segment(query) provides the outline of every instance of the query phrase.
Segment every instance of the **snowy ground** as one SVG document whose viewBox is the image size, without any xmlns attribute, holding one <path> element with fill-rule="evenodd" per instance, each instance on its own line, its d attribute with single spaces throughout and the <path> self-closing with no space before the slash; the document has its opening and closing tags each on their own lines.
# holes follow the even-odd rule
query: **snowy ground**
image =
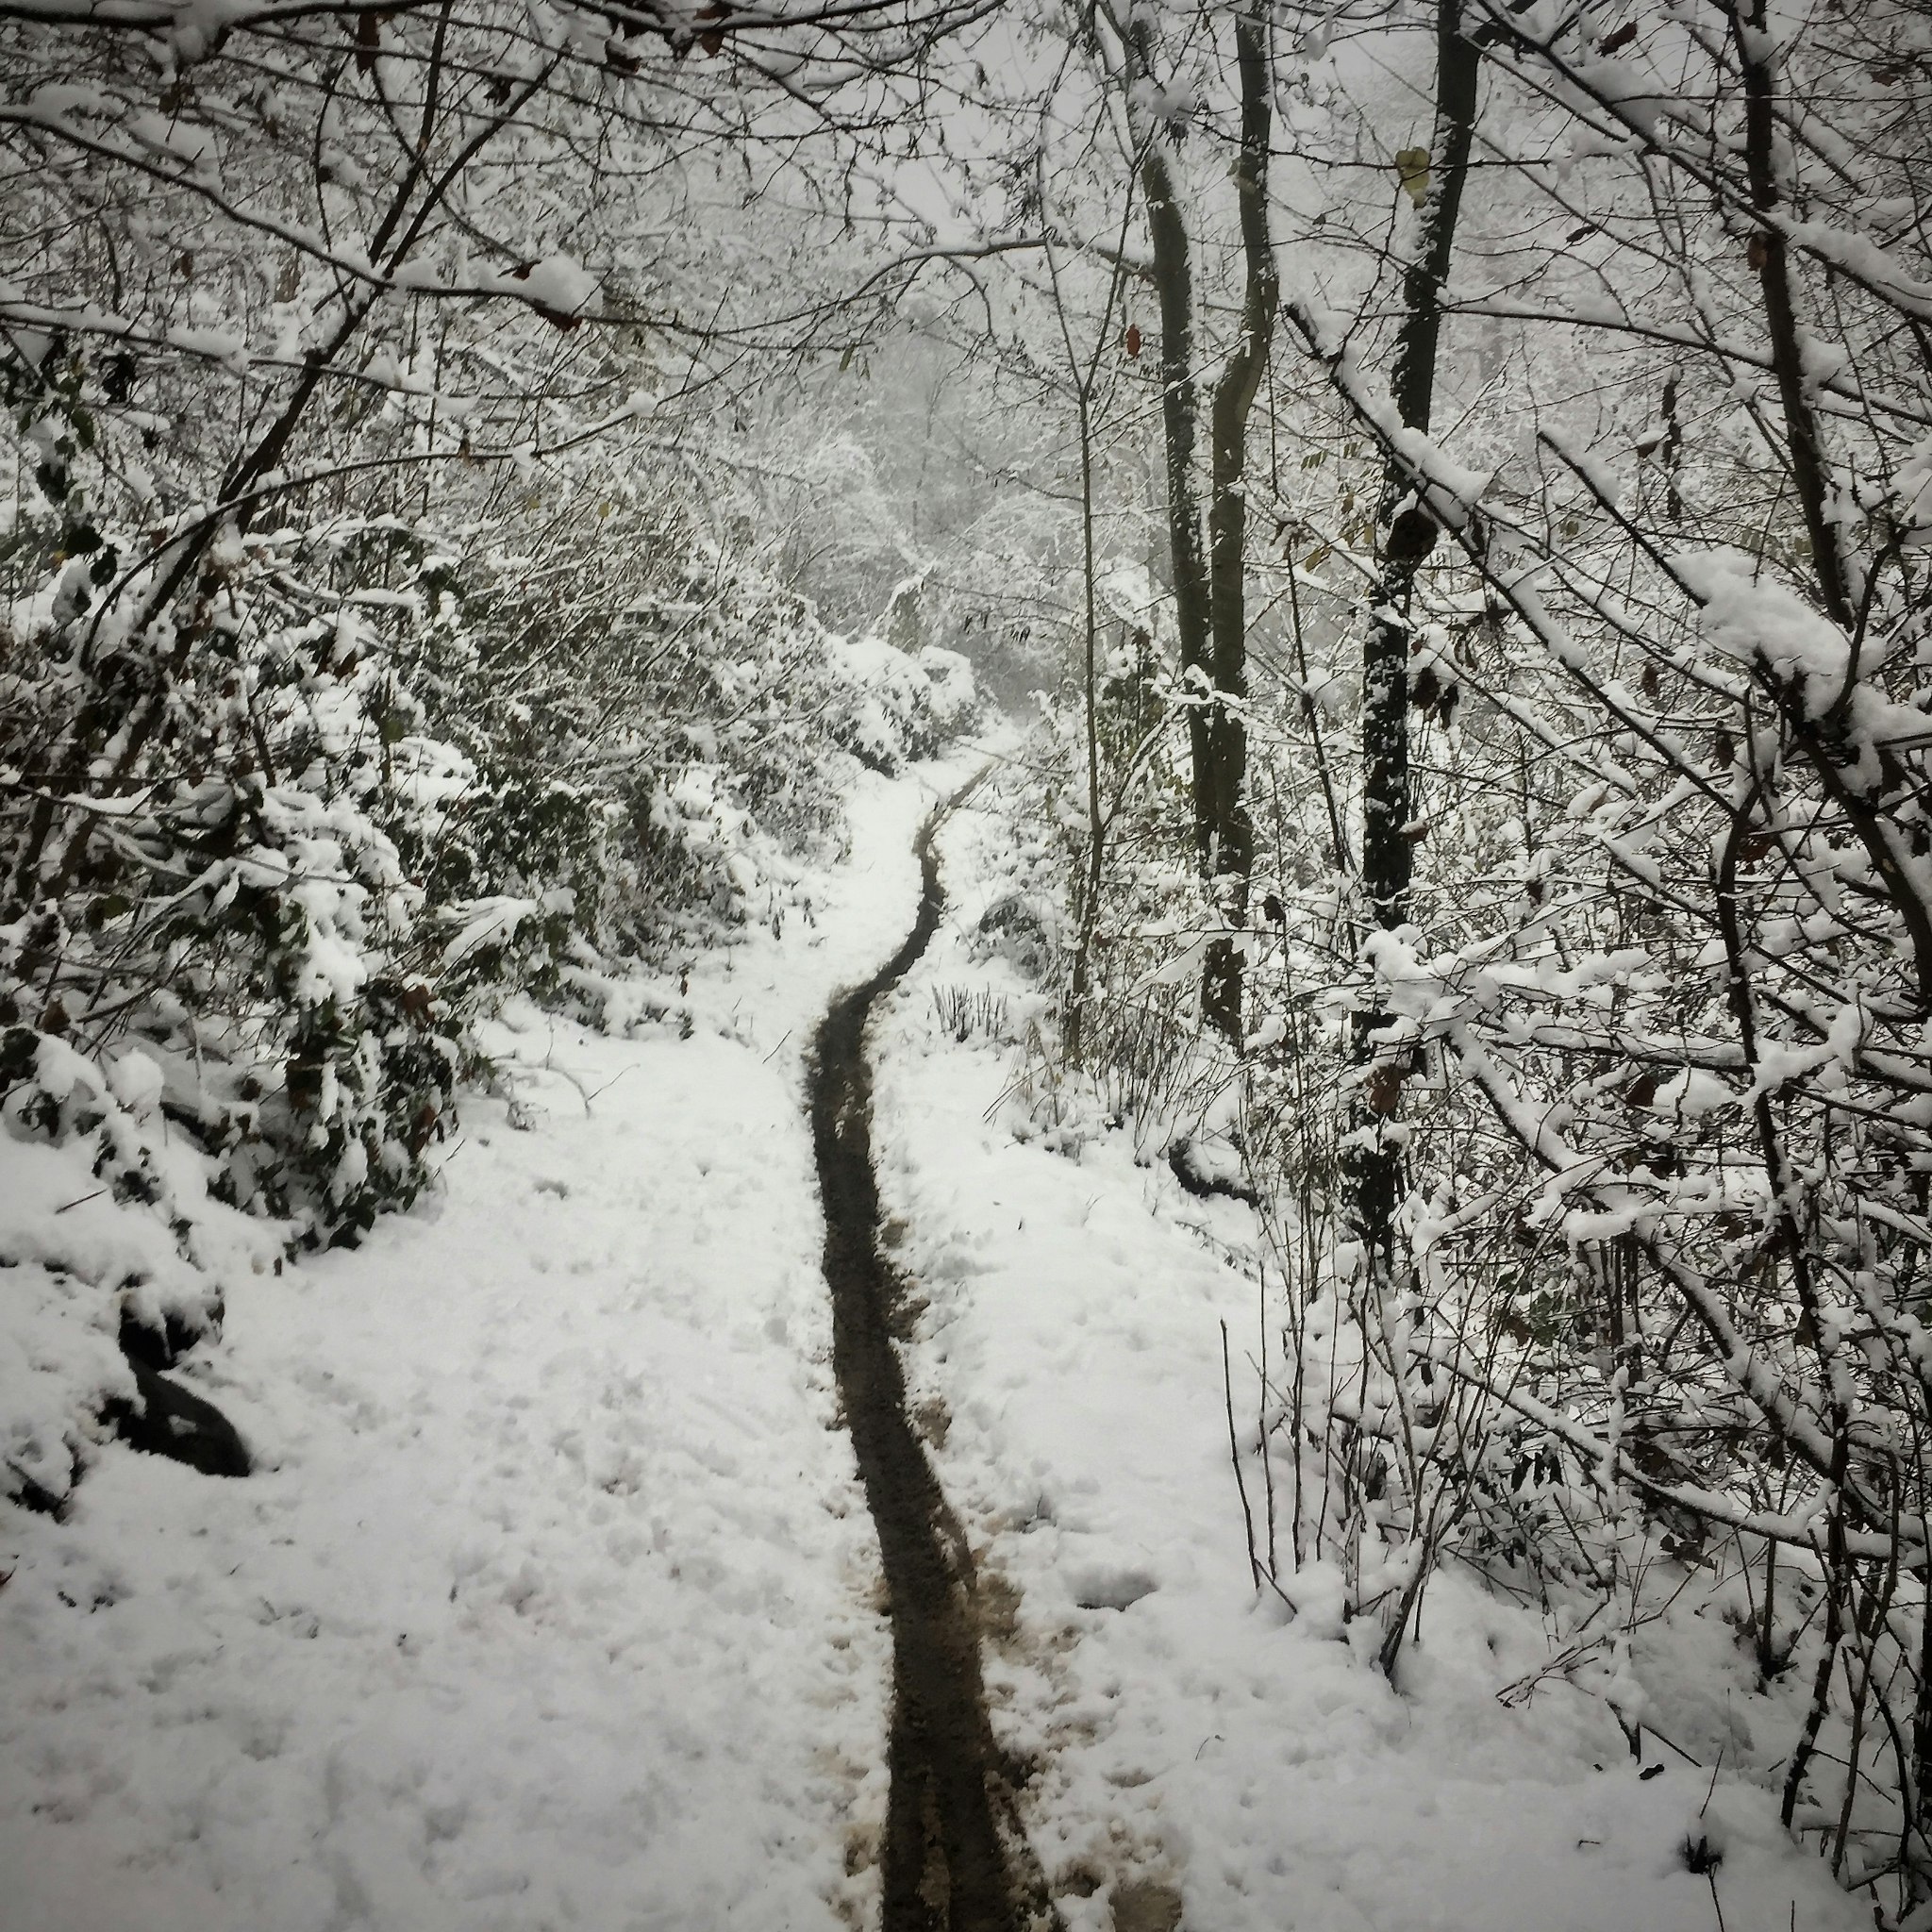
<svg viewBox="0 0 1932 1932">
<path fill-rule="evenodd" d="M 971 938 L 991 896 L 1012 890 L 996 792 L 985 792 L 942 835 L 952 901 L 945 924 L 876 1035 L 883 1197 L 905 1229 L 903 1257 L 926 1303 L 914 1373 L 950 1497 L 977 1536 L 999 1641 L 987 1669 L 998 1733 L 1040 1765 L 1033 1839 L 1075 1932 L 1103 1932 L 1118 1917 L 1166 1928 L 1177 1893 L 1188 1927 L 1206 1932 L 1823 1932 L 1870 1922 L 1779 1830 L 1769 1793 L 1650 1748 L 1641 1771 L 1604 1706 L 1561 1682 L 1506 1710 L 1494 1693 L 1546 1665 L 1552 1649 L 1541 1621 L 1445 1572 L 1425 1601 L 1424 1641 L 1407 1657 L 1400 1696 L 1342 1641 L 1255 1597 L 1228 1448 L 1219 1323 L 1229 1324 L 1238 1371 L 1255 1343 L 1255 1283 L 1216 1257 L 1253 1241 L 1246 1208 L 1186 1196 L 1163 1163 L 1137 1167 L 1125 1135 L 1101 1135 L 1070 1153 L 1017 1139 L 1013 1047 L 946 1037 L 934 990 L 1004 998 L 1008 1039 L 1024 1032 L 1027 990 Z M 1707 1763 L 1750 1761 L 1754 1717 L 1726 1694 L 1746 1679 L 1729 1628 L 1692 1622 L 1656 1671 L 1657 1723 Z M 1711 1879 L 1688 1872 L 1679 1849 L 1693 1833 L 1725 1853 Z"/>
<path fill-rule="evenodd" d="M 866 1861 L 883 1807 L 885 1638 L 871 1534 L 835 1410 L 800 1054 L 827 998 L 894 949 L 916 900 L 913 825 L 971 764 L 859 795 L 854 861 L 828 883 L 820 914 L 700 969 L 667 1022 L 614 1041 L 517 1013 L 501 1037 L 519 1104 L 471 1099 L 441 1197 L 346 1253 L 255 1280 L 231 1299 L 225 1341 L 187 1371 L 241 1425 L 263 1467 L 225 1483 L 110 1446 L 60 1524 L 8 1510 L 0 1526 L 0 1932 L 532 1932 L 813 1928 L 864 1921 L 877 1892 Z M 1727 1849 L 1715 1884 L 1727 1932 L 1852 1927 L 1864 1916 L 1781 1839 L 1763 1791 L 1674 1762 L 1643 1779 L 1602 1707 L 1561 1684 L 1506 1712 L 1493 1693 L 1547 1658 L 1541 1623 L 1445 1576 L 1399 1698 L 1344 1644 L 1254 1603 L 1229 1469 L 1217 1323 L 1253 1329 L 1253 1287 L 1203 1237 L 1240 1243 L 1242 1209 L 1191 1201 L 1112 1137 L 1068 1155 L 1014 1138 L 1011 1049 L 941 1035 L 932 988 L 991 985 L 1020 1016 L 1025 990 L 965 945 L 1002 865 L 996 796 L 949 827 L 949 918 L 880 1032 L 879 1131 L 895 1237 L 928 1302 L 910 1368 L 950 1493 L 984 1554 L 996 1727 L 1036 1762 L 1035 1839 L 1073 1932 L 1168 1932 L 1176 1897 L 1196 1932 L 1711 1932 L 1713 1890 L 1677 1854 L 1691 1825 Z M 1715 1631 L 1704 1683 L 1673 1689 L 1687 1737 L 1749 1740 L 1749 1716 L 1727 1707 L 1728 1632 Z"/>
<path fill-rule="evenodd" d="M 880 1755 L 887 1661 L 870 1530 L 831 1390 L 815 1183 L 802 1105 L 801 1050 L 832 990 L 866 974 L 899 942 L 919 891 L 909 841 L 941 779 L 869 787 L 855 804 L 855 852 L 816 915 L 701 967 L 670 1020 L 617 1041 L 514 1012 L 501 1038 L 519 1105 L 471 1098 L 439 1200 L 380 1225 L 363 1248 L 255 1279 L 231 1298 L 225 1340 L 183 1373 L 233 1418 L 263 1466 L 247 1481 L 221 1481 L 112 1445 L 81 1485 L 66 1524 L 4 1509 L 0 1520 L 0 1911 L 5 1932 L 311 1932 L 825 1926 L 861 1919 L 874 1889 L 864 1864 L 885 1797 Z"/>
</svg>

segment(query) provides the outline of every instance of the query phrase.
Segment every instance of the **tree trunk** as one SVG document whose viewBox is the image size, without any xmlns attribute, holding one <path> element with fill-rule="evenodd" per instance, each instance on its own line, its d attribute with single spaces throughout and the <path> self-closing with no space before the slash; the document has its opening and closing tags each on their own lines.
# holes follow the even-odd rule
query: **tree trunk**
<svg viewBox="0 0 1932 1932">
<path fill-rule="evenodd" d="M 1393 458 L 1385 465 L 1379 579 L 1364 645 L 1362 693 L 1362 886 L 1374 920 L 1386 930 L 1407 923 L 1412 873 L 1411 802 L 1408 768 L 1408 617 L 1416 575 L 1438 538 L 1436 524 L 1410 497 L 1408 475 Z M 1427 186 L 1419 213 L 1418 242 L 1405 272 L 1403 317 L 1391 369 L 1391 392 L 1402 424 L 1425 432 L 1429 429 L 1441 335 L 1441 290 L 1449 270 L 1476 107 L 1479 53 L 1461 30 L 1461 0 L 1439 0 L 1437 15 L 1437 98 Z M 1357 1145 L 1351 1158 L 1352 1217 L 1373 1264 L 1386 1270 L 1392 1265 L 1392 1225 L 1398 1201 L 1400 1154 L 1380 1133 L 1380 1123 L 1397 1110 L 1402 1070 L 1378 1070 L 1365 1084 L 1356 1127 L 1374 1131 L 1374 1145 Z M 1374 1058 L 1373 1033 L 1389 1024 L 1389 1015 L 1373 1012 L 1358 1016 L 1355 1036 L 1357 1059 Z"/>
<path fill-rule="evenodd" d="M 1205 700 L 1211 683 L 1209 592 L 1193 466 L 1199 396 L 1192 368 L 1192 288 L 1187 234 L 1164 153 L 1150 141 L 1141 163 L 1161 330 L 1160 371 L 1167 497 L 1167 525 L 1182 682 L 1191 700 L 1188 718 L 1198 863 L 1205 869 L 1210 858 L 1216 824 L 1209 712 Z M 1143 76 L 1146 71 L 1145 45 L 1138 47 Z"/>
<path fill-rule="evenodd" d="M 1265 368 L 1278 303 L 1279 284 L 1269 232 L 1266 195 L 1271 110 L 1266 26 L 1257 10 L 1237 17 L 1235 38 L 1241 97 L 1241 143 L 1235 172 L 1244 267 L 1241 334 L 1215 388 L 1211 420 L 1211 481 L 1208 517 L 1211 664 L 1214 702 L 1208 722 L 1214 821 L 1209 857 L 1211 887 L 1224 933 L 1209 942 L 1202 1000 L 1207 1019 L 1239 1046 L 1242 1039 L 1243 959 L 1239 935 L 1246 924 L 1254 838 L 1246 799 L 1245 478 L 1247 425 Z"/>
<path fill-rule="evenodd" d="M 1241 143 L 1235 173 L 1244 262 L 1241 334 L 1214 390 L 1210 427 L 1210 488 L 1206 555 L 1193 460 L 1200 405 L 1192 357 L 1192 285 L 1187 236 L 1165 154 L 1151 139 L 1140 162 L 1161 324 L 1161 380 L 1168 498 L 1167 517 L 1183 683 L 1191 699 L 1189 725 L 1197 859 L 1224 930 L 1210 941 L 1204 972 L 1203 1010 L 1208 1021 L 1238 1044 L 1242 1035 L 1242 955 L 1234 933 L 1245 923 L 1254 835 L 1243 794 L 1246 775 L 1245 543 L 1246 429 L 1265 366 L 1278 299 L 1278 283 L 1267 227 L 1266 185 L 1271 94 L 1265 23 L 1252 8 L 1237 18 L 1235 36 L 1241 99 Z M 1143 26 L 1132 40 L 1141 78 L 1151 77 L 1150 44 Z"/>
</svg>

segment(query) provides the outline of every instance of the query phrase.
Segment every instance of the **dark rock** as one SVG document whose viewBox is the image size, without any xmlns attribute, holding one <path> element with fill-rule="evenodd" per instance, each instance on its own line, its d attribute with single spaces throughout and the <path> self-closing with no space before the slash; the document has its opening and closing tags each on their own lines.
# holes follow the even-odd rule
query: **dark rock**
<svg viewBox="0 0 1932 1932">
<path fill-rule="evenodd" d="M 194 1323 L 175 1311 L 167 1314 L 159 1332 L 141 1321 L 129 1310 L 124 1307 L 117 1339 L 124 1357 L 158 1372 L 173 1368 L 184 1354 L 197 1342 L 219 1331 L 218 1313 L 206 1324 Z"/>
<path fill-rule="evenodd" d="M 1241 1202 L 1252 1207 L 1259 1207 L 1259 1197 L 1256 1190 L 1244 1180 L 1208 1173 L 1200 1162 L 1191 1141 L 1184 1138 L 1173 1143 L 1168 1152 L 1168 1164 L 1184 1190 L 1197 1198 L 1225 1198 Z"/>
<path fill-rule="evenodd" d="M 124 1326 L 123 1350 L 137 1383 L 139 1406 L 116 1399 L 108 1405 L 103 1415 L 121 1439 L 138 1451 L 169 1457 L 207 1474 L 234 1477 L 248 1475 L 253 1463 L 234 1425 L 210 1403 L 169 1380 L 130 1346 Z M 151 1331 L 137 1328 L 135 1332 L 154 1342 Z"/>
</svg>

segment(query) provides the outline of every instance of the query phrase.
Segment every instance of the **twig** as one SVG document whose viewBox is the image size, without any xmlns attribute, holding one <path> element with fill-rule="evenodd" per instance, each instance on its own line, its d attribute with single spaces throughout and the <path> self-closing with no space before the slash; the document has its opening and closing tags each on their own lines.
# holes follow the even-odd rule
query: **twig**
<svg viewBox="0 0 1932 1932">
<path fill-rule="evenodd" d="M 1713 1767 L 1706 1796 L 1698 1815 L 1700 1820 L 1706 1816 L 1722 1765 L 1725 1746 L 1721 1742 Z"/>
<path fill-rule="evenodd" d="M 1269 1448 L 1269 1427 L 1267 1408 L 1269 1387 L 1267 1365 L 1268 1323 L 1264 1262 L 1257 1267 L 1257 1292 L 1260 1358 L 1257 1368 L 1260 1392 L 1257 1404 L 1259 1429 L 1259 1446 L 1264 1486 L 1268 1570 L 1272 1578 L 1278 1567 L 1276 1538 L 1276 1514 L 1273 1463 Z"/>
<path fill-rule="evenodd" d="M 1227 1324 L 1224 1319 L 1220 1324 L 1224 1362 L 1224 1379 L 1226 1413 L 1231 1457 L 1245 1525 L 1247 1553 L 1249 1558 L 1253 1587 L 1259 1590 L 1262 1580 L 1261 1567 L 1256 1554 L 1253 1518 L 1241 1468 L 1232 1400 L 1231 1371 Z"/>
<path fill-rule="evenodd" d="M 606 1082 L 583 1096 L 587 1116 L 591 1110 L 591 1103 L 616 1085 L 621 1079 L 635 1069 L 635 1064 L 623 1067 Z"/>
</svg>

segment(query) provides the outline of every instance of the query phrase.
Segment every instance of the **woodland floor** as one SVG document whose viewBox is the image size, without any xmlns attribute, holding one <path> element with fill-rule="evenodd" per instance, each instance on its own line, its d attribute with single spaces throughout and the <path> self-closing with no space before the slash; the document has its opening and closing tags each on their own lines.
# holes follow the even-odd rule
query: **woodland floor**
<svg viewBox="0 0 1932 1932">
<path fill-rule="evenodd" d="M 850 862 L 826 877 L 817 916 L 702 962 L 628 1038 L 595 1036 L 521 1008 L 499 1034 L 514 1097 L 472 1099 L 439 1196 L 345 1252 L 258 1281 L 183 1375 L 242 1429 L 258 1473 L 230 1482 L 111 1446 L 61 1522 L 9 1514 L 0 1548 L 0 1932 L 670 1932 L 873 1924 L 895 1885 L 939 1905 L 931 1860 L 893 1849 L 888 1772 L 908 1768 L 882 1566 L 825 1267 L 841 1268 L 815 1175 L 810 1046 L 822 1015 L 902 943 L 922 893 L 915 831 L 976 760 L 862 791 Z M 1722 1619 L 1687 1616 L 1642 1663 L 1657 1723 L 1679 1749 L 1634 1761 L 1603 1705 L 1560 1680 L 1506 1707 L 1497 1695 L 1547 1665 L 1554 1640 L 1539 1616 L 1445 1571 L 1393 1689 L 1316 1608 L 1292 1621 L 1251 1589 L 1224 1411 L 1221 1328 L 1257 1335 L 1247 1210 L 1191 1198 L 1128 1131 L 1042 1132 L 1013 1089 L 1032 992 L 974 935 L 1012 877 L 996 785 L 946 824 L 931 943 L 846 1013 L 851 1045 L 870 1040 L 870 1154 L 890 1253 L 874 1368 L 932 1474 L 909 1479 L 951 1594 L 967 1574 L 985 1707 L 959 1720 L 992 1777 L 995 1831 L 1007 1784 L 1055 1910 L 1072 1932 L 1699 1932 L 1855 1927 L 1866 1915 L 1782 1839 L 1760 1771 L 1775 1745 Z M 820 1088 L 820 1141 L 864 1110 L 865 1065 L 841 1049 L 822 1057 L 847 1089 Z M 1027 1890 L 1023 1840 L 1005 1819 L 1002 1885 Z M 942 1024 L 941 1003 L 984 993 L 983 1026 Z M 1724 1854 L 1707 1877 L 1681 1857 L 1693 1831 Z"/>
</svg>

